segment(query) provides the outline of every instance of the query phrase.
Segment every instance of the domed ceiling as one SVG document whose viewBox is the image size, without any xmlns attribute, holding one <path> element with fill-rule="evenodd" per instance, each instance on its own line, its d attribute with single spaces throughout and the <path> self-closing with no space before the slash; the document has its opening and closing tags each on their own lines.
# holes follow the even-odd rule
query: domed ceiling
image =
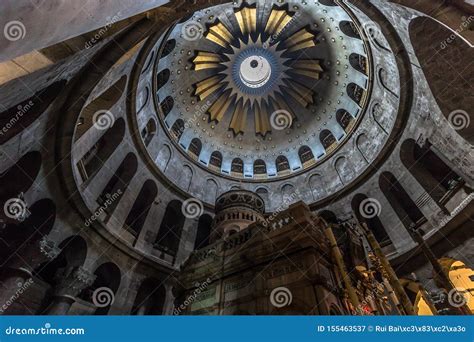
<svg viewBox="0 0 474 342">
<path fill-rule="evenodd" d="M 362 39 L 352 39 L 359 36 L 359 27 L 349 12 L 344 7 L 302 2 L 274 3 L 259 1 L 239 5 L 229 4 L 212 7 L 195 13 L 169 29 L 164 38 L 155 67 L 154 91 L 158 118 L 177 148 L 197 165 L 223 177 L 252 181 L 269 181 L 299 174 L 328 159 L 348 138 L 363 114 L 369 93 L 370 59 Z"/>
</svg>

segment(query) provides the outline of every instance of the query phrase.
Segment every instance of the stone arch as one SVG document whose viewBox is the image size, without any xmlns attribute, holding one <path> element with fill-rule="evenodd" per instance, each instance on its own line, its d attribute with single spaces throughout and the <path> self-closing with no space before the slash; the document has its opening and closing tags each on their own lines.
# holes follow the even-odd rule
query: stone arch
<svg viewBox="0 0 474 342">
<path fill-rule="evenodd" d="M 145 145 L 145 146 L 149 147 L 148 146 L 157 132 L 157 127 L 155 119 L 151 118 L 150 118 L 147 123 L 145 127 L 142 129 L 141 136 Z"/>
<path fill-rule="evenodd" d="M 267 167 L 265 161 L 264 161 L 261 159 L 256 159 L 253 165 L 253 172 L 254 176 L 258 176 L 267 175 Z"/>
<path fill-rule="evenodd" d="M 182 169 L 180 173 L 178 181 L 178 185 L 184 189 L 184 190 L 188 191 L 190 187 L 192 181 L 193 175 L 194 174 L 192 168 L 188 165 L 183 165 Z"/>
<path fill-rule="evenodd" d="M 119 202 L 137 171 L 138 163 L 137 159 L 134 153 L 130 152 L 125 157 L 112 176 L 97 199 L 98 204 L 102 206 L 108 217 L 113 213 Z"/>
<path fill-rule="evenodd" d="M 407 139 L 402 144 L 400 150 L 400 158 L 402 163 L 429 195 L 440 205 L 444 205 L 448 198 L 449 193 L 463 183 L 462 178 L 455 172 L 440 158 L 428 147 L 421 147 L 412 139 Z"/>
<path fill-rule="evenodd" d="M 172 126 L 170 130 L 171 135 L 178 141 L 179 141 L 183 133 L 185 128 L 184 121 L 181 119 L 177 119 Z"/>
<path fill-rule="evenodd" d="M 161 148 L 155 161 L 159 168 L 164 172 L 166 172 L 169 162 L 171 158 L 171 151 L 170 147 L 166 144 L 164 144 Z"/>
<path fill-rule="evenodd" d="M 326 152 L 331 149 L 335 145 L 337 141 L 332 132 L 326 129 L 319 134 L 320 141 Z"/>
<path fill-rule="evenodd" d="M 174 100 L 172 96 L 167 96 L 160 104 L 160 108 L 164 117 L 165 117 L 170 113 L 174 106 Z"/>
<path fill-rule="evenodd" d="M 222 163 L 223 159 L 222 155 L 219 151 L 215 151 L 211 154 L 209 162 L 209 166 L 217 171 L 221 172 Z"/>
<path fill-rule="evenodd" d="M 311 148 L 306 145 L 302 146 L 301 146 L 298 152 L 299 159 L 303 166 L 308 166 L 306 165 L 314 164 L 315 160 L 315 158 Z"/>
<path fill-rule="evenodd" d="M 290 165 L 288 160 L 285 156 L 281 155 L 276 158 L 276 169 L 278 174 L 285 174 L 290 172 Z"/>
<path fill-rule="evenodd" d="M 360 134 L 359 134 L 356 139 L 356 147 L 359 152 L 364 160 L 368 163 L 373 158 L 373 154 L 377 151 L 376 150 L 369 139 L 366 133 L 365 132 Z"/>
<path fill-rule="evenodd" d="M 167 206 L 156 238 L 155 245 L 157 249 L 175 258 L 178 252 L 183 228 L 186 219 L 182 211 L 183 202 L 176 200 L 172 200 Z"/>
<path fill-rule="evenodd" d="M 351 182 L 355 177 L 355 173 L 353 169 L 352 165 L 345 156 L 341 156 L 336 159 L 334 166 L 335 170 L 338 175 L 341 182 L 341 183 L 345 185 Z"/>
<path fill-rule="evenodd" d="M 265 203 L 269 203 L 270 199 L 269 197 L 269 193 L 268 189 L 267 189 L 263 187 L 260 187 L 256 189 L 256 193 L 263 199 Z"/>
<path fill-rule="evenodd" d="M 140 108 L 137 110 L 137 114 L 139 113 L 145 108 L 149 101 L 150 97 L 150 88 L 147 86 L 145 86 L 143 90 L 140 92 L 140 96 L 137 99 L 137 108 Z"/>
<path fill-rule="evenodd" d="M 205 197 L 205 201 L 212 204 L 214 203 L 217 197 L 218 191 L 218 186 L 217 182 L 213 179 L 210 179 L 210 178 L 206 180 Z"/>
<path fill-rule="evenodd" d="M 366 195 L 358 193 L 353 198 L 351 202 L 352 211 L 353 211 L 358 221 L 366 223 L 368 228 L 372 231 L 376 239 L 382 247 L 386 246 L 392 243 L 390 237 L 382 223 L 379 217 L 381 213 L 376 211 L 381 208 L 376 208 L 377 201 L 369 199 Z M 366 206 L 370 204 L 374 204 L 373 208 L 375 208 L 373 212 Z"/>
<path fill-rule="evenodd" d="M 138 237 L 144 225 L 149 212 L 157 196 L 158 192 L 156 184 L 152 179 L 145 181 L 132 206 L 124 223 L 124 228 L 132 234 L 133 236 Z"/>
<path fill-rule="evenodd" d="M 239 158 L 236 158 L 232 160 L 231 167 L 231 173 L 239 175 L 243 175 L 244 169 L 244 164 L 243 160 Z"/>
<path fill-rule="evenodd" d="M 194 246 L 195 251 L 196 250 L 202 248 L 203 248 L 209 245 L 210 236 L 211 232 L 212 222 L 213 221 L 211 216 L 207 214 L 202 214 L 204 215 L 201 215 L 198 222 L 196 238 Z"/>
<path fill-rule="evenodd" d="M 383 172 L 379 178 L 379 186 L 393 209 L 405 227 L 409 229 L 412 225 L 419 226 L 427 220 L 418 207 L 408 194 L 406 191 L 393 174 L 389 172 Z"/>
<path fill-rule="evenodd" d="M 93 177 L 99 171 L 116 149 L 123 139 L 125 132 L 125 122 L 123 118 L 119 118 L 99 139 L 82 157 L 77 163 L 77 168 L 83 181 L 85 181 Z"/>
<path fill-rule="evenodd" d="M 157 75 L 157 91 L 159 91 L 168 81 L 170 77 L 170 70 L 168 69 L 162 69 Z"/>
<path fill-rule="evenodd" d="M 78 140 L 93 126 L 96 113 L 105 112 L 109 111 L 120 99 L 122 97 L 127 81 L 127 76 L 124 75 L 118 80 L 94 99 L 82 109 L 78 119 L 78 124 L 76 127 L 74 141 Z M 107 114 L 103 114 L 108 116 Z"/>
<path fill-rule="evenodd" d="M 202 143 L 200 139 L 196 138 L 193 138 L 188 148 L 188 153 L 193 157 L 196 159 L 198 159 L 200 155 L 202 148 Z"/>
<path fill-rule="evenodd" d="M 336 113 L 336 120 L 342 129 L 347 133 L 350 129 L 354 123 L 355 119 L 349 112 L 343 109 L 339 109 Z"/>
<path fill-rule="evenodd" d="M 313 200 L 317 200 L 324 197 L 327 193 L 326 188 L 325 188 L 322 175 L 318 174 L 314 174 L 309 177 L 308 181 L 308 185 L 311 191 L 312 196 Z"/>
</svg>

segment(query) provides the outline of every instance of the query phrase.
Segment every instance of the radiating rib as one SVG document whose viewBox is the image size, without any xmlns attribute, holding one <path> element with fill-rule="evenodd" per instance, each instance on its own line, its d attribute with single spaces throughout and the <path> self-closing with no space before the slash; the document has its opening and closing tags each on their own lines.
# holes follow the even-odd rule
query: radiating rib
<svg viewBox="0 0 474 342">
<path fill-rule="evenodd" d="M 314 43 L 315 36 L 310 32 L 306 30 L 308 29 L 302 29 L 291 36 L 285 40 L 285 45 L 287 49 L 291 52 L 306 48 L 308 48 L 316 46 L 315 41 Z"/>
<path fill-rule="evenodd" d="M 236 12 L 235 15 L 241 31 L 244 35 L 251 33 L 256 31 L 257 9 L 255 8 L 244 7 L 244 8 Z"/>
<path fill-rule="evenodd" d="M 229 31 L 223 24 L 219 22 L 219 23 L 214 25 L 210 27 L 208 32 L 206 34 L 206 38 L 211 41 L 225 48 L 226 48 L 231 41 L 232 41 L 232 35 Z"/>
<path fill-rule="evenodd" d="M 313 91 L 306 87 L 298 83 L 289 80 L 287 81 L 288 87 L 285 88 L 286 92 L 291 96 L 299 103 L 305 108 L 309 105 L 307 104 L 313 103 Z"/>
<path fill-rule="evenodd" d="M 229 127 L 233 130 L 234 134 L 238 134 L 244 131 L 246 124 L 248 106 L 247 102 L 244 106 L 242 98 L 240 99 L 235 106 L 230 125 Z"/>
<path fill-rule="evenodd" d="M 273 36 L 278 35 L 285 26 L 291 21 L 292 17 L 284 10 L 278 10 L 274 9 L 271 13 L 268 20 L 266 25 L 265 32 Z"/>
<path fill-rule="evenodd" d="M 291 71 L 314 79 L 319 79 L 320 75 L 323 71 L 323 70 L 320 64 L 320 61 L 316 60 L 297 60 L 290 66 L 292 67 Z"/>
<path fill-rule="evenodd" d="M 200 51 L 194 59 L 193 58 L 194 69 L 198 71 L 198 70 L 211 69 L 219 68 L 222 61 L 222 57 L 220 55 L 213 53 Z"/>
<path fill-rule="evenodd" d="M 270 133 L 271 129 L 269 118 L 269 116 L 268 105 L 263 100 L 260 106 L 257 102 L 254 107 L 255 125 L 255 130 L 257 134 L 262 134 L 260 135 L 265 136 L 269 131 Z"/>
<path fill-rule="evenodd" d="M 222 119 L 227 110 L 234 100 L 235 96 L 230 97 L 231 90 L 226 90 L 228 91 L 223 92 L 220 96 L 213 104 L 209 109 L 208 111 L 210 116 L 210 120 L 220 122 Z"/>
<path fill-rule="evenodd" d="M 224 83 L 220 83 L 223 77 L 222 75 L 215 75 L 197 83 L 196 88 L 195 95 L 199 96 L 199 99 L 202 101 L 217 90 L 224 86 Z"/>
</svg>

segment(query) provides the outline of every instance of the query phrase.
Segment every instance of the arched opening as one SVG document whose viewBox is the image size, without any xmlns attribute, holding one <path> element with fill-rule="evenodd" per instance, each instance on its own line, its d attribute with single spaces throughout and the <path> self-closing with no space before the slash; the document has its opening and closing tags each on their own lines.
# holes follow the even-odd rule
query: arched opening
<svg viewBox="0 0 474 342">
<path fill-rule="evenodd" d="M 222 163 L 223 158 L 221 153 L 217 151 L 214 151 L 211 155 L 209 163 L 209 166 L 213 169 L 217 171 L 221 171 Z"/>
<path fill-rule="evenodd" d="M 143 227 L 150 209 L 157 196 L 158 191 L 155 182 L 151 180 L 147 180 L 143 185 L 124 223 L 124 228 L 137 238 Z"/>
<path fill-rule="evenodd" d="M 242 160 L 239 158 L 234 158 L 231 164 L 231 172 L 232 174 L 240 176 L 243 175 L 244 168 L 244 164 Z"/>
<path fill-rule="evenodd" d="M 27 128 L 43 114 L 65 86 L 66 81 L 62 80 L 53 83 L 35 94 L 29 98 L 19 103 L 0 113 L 0 126 L 1 130 L 0 139 L 0 145 L 3 144 Z"/>
<path fill-rule="evenodd" d="M 352 67 L 356 70 L 360 72 L 365 75 L 368 75 L 368 67 L 367 58 L 364 56 L 360 55 L 356 53 L 352 53 L 349 57 L 349 61 Z"/>
<path fill-rule="evenodd" d="M 363 101 L 365 97 L 365 90 L 361 87 L 358 85 L 354 83 L 350 83 L 347 87 L 347 93 L 352 100 L 358 105 L 360 106 Z"/>
<path fill-rule="evenodd" d="M 354 118 L 350 113 L 343 109 L 339 109 L 336 114 L 336 120 L 343 130 L 347 133 L 351 129 L 354 122 Z"/>
<path fill-rule="evenodd" d="M 21 246 L 29 246 L 35 244 L 49 234 L 54 225 L 56 217 L 56 205 L 49 199 L 43 199 L 36 202 L 30 207 L 28 208 L 29 214 L 27 218 L 21 222 L 17 221 L 11 222 L 6 221 L 5 226 L 0 231 L 0 264 L 1 264 L 13 255 L 20 252 L 18 249 Z M 25 255 L 21 255 L 22 259 L 28 263 L 33 262 Z M 42 252 L 36 247 L 38 254 Z"/>
<path fill-rule="evenodd" d="M 178 252 L 181 236 L 185 221 L 185 217 L 182 211 L 182 201 L 174 200 L 167 205 L 165 213 L 161 223 L 155 243 L 155 248 L 175 258 Z"/>
<path fill-rule="evenodd" d="M 384 172 L 380 175 L 379 182 L 380 188 L 400 220 L 406 228 L 410 228 L 411 225 L 419 226 L 426 222 L 426 219 L 418 207 L 392 173 L 388 172 Z"/>
<path fill-rule="evenodd" d="M 202 149 L 202 143 L 198 138 L 194 138 L 191 142 L 188 149 L 189 154 L 195 159 L 198 159 Z"/>
<path fill-rule="evenodd" d="M 400 151 L 400 157 L 403 164 L 431 197 L 440 205 L 444 205 L 447 201 L 454 193 L 464 183 L 461 177 L 457 174 L 446 164 L 428 147 L 420 147 L 413 139 L 409 139 L 403 142 Z"/>
<path fill-rule="evenodd" d="M 198 223 L 197 232 L 194 248 L 196 250 L 208 246 L 210 237 L 212 223 L 212 219 L 210 215 L 205 214 L 200 216 Z"/>
<path fill-rule="evenodd" d="M 450 258 L 444 257 L 439 260 L 444 272 L 447 274 L 453 285 L 463 297 L 472 314 L 474 311 L 474 270 L 461 261 Z"/>
<path fill-rule="evenodd" d="M 164 69 L 157 74 L 157 91 L 161 89 L 168 81 L 170 77 L 170 70 L 168 69 Z"/>
<path fill-rule="evenodd" d="M 3 203 L 9 199 L 14 198 L 22 197 L 22 194 L 28 191 L 33 184 L 39 173 L 42 163 L 41 153 L 37 151 L 29 152 L 24 155 L 12 166 L 0 175 L 0 201 L 3 209 Z"/>
<path fill-rule="evenodd" d="M 320 140 L 322 145 L 326 151 L 326 153 L 331 152 L 329 151 L 333 150 L 336 145 L 336 139 L 332 133 L 329 130 L 325 129 L 320 134 Z"/>
<path fill-rule="evenodd" d="M 176 46 L 176 41 L 175 39 L 171 39 L 167 41 L 166 42 L 163 46 L 160 58 L 163 58 L 167 56 L 173 51 Z"/>
<path fill-rule="evenodd" d="M 75 133 L 75 137 L 74 141 L 76 141 L 81 137 L 94 125 L 94 121 L 96 113 L 104 112 L 108 111 L 118 102 L 122 95 L 126 86 L 127 76 L 122 76 L 120 79 L 90 102 L 86 107 L 84 107 L 79 116 Z"/>
<path fill-rule="evenodd" d="M 172 136 L 178 141 L 179 141 L 184 131 L 184 121 L 181 119 L 179 119 L 175 121 L 175 122 L 172 126 L 170 131 Z"/>
<path fill-rule="evenodd" d="M 93 177 L 101 168 L 116 149 L 123 139 L 125 132 L 125 122 L 121 117 L 105 132 L 88 152 L 81 158 L 77 164 L 77 168 L 83 181 L 85 181 Z"/>
<path fill-rule="evenodd" d="M 156 135 L 157 129 L 156 123 L 154 119 L 150 118 L 147 124 L 142 130 L 141 135 L 144 143 L 148 148 L 148 146 L 155 135 Z"/>
<path fill-rule="evenodd" d="M 269 193 L 267 189 L 261 187 L 257 189 L 256 192 L 264 201 L 266 203 L 270 202 L 269 201 Z"/>
<path fill-rule="evenodd" d="M 352 21 L 341 21 L 339 24 L 341 31 L 346 35 L 353 38 L 361 39 L 361 38 L 355 25 Z"/>
<path fill-rule="evenodd" d="M 266 164 L 263 160 L 259 159 L 254 162 L 253 169 L 254 176 L 259 177 L 266 176 L 267 174 L 267 169 Z"/>
<path fill-rule="evenodd" d="M 351 202 L 352 211 L 353 211 L 358 221 L 366 223 L 367 227 L 371 230 L 375 237 L 378 242 L 382 247 L 390 245 L 392 242 L 388 234 L 379 217 L 380 213 L 379 210 L 382 208 L 377 208 L 376 202 L 369 199 L 366 195 L 360 194 L 356 194 L 353 198 Z"/>
<path fill-rule="evenodd" d="M 133 305 L 131 315 L 162 315 L 163 313 L 166 296 L 166 290 L 163 285 L 159 280 L 152 278 L 148 278 L 142 282 L 139 288 Z"/>
<path fill-rule="evenodd" d="M 160 103 L 160 107 L 162 111 L 164 117 L 165 117 L 170 113 L 173 108 L 174 104 L 174 100 L 172 96 L 168 96 Z"/>
<path fill-rule="evenodd" d="M 101 265 L 95 270 L 94 274 L 96 278 L 93 284 L 82 291 L 77 297 L 94 304 L 98 303 L 98 306 L 94 313 L 96 315 L 107 315 L 115 299 L 115 296 L 120 285 L 121 279 L 121 272 L 117 265 L 111 262 L 108 262 Z M 105 302 L 110 304 L 106 306 L 102 306 Z"/>
<path fill-rule="evenodd" d="M 276 158 L 276 167 L 277 173 L 278 175 L 282 175 L 289 174 L 290 172 L 290 165 L 288 160 L 286 157 L 281 155 Z"/>
<path fill-rule="evenodd" d="M 338 225 L 340 220 L 337 217 L 335 213 L 329 210 L 323 210 L 318 213 L 319 216 L 325 220 L 327 224 L 331 224 Z"/>
<path fill-rule="evenodd" d="M 97 200 L 98 204 L 104 208 L 108 218 L 110 217 L 117 206 L 122 196 L 128 187 L 137 170 L 138 165 L 136 156 L 130 152 L 126 156 L 102 191 Z"/>
<path fill-rule="evenodd" d="M 305 145 L 305 146 L 300 147 L 298 154 L 301 162 L 304 167 L 306 167 L 315 163 L 315 160 L 314 155 L 310 147 L 309 147 Z"/>
</svg>

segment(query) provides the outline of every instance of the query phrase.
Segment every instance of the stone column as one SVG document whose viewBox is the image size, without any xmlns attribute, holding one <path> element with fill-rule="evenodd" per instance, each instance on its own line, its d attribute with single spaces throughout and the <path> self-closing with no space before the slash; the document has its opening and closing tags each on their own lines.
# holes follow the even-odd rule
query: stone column
<svg viewBox="0 0 474 342">
<path fill-rule="evenodd" d="M 57 275 L 60 279 L 60 282 L 54 290 L 54 298 L 44 314 L 51 315 L 66 315 L 68 312 L 71 306 L 75 301 L 75 297 L 84 289 L 92 285 L 96 277 L 96 276 L 85 269 L 81 266 L 66 270 L 62 273 Z"/>
</svg>

